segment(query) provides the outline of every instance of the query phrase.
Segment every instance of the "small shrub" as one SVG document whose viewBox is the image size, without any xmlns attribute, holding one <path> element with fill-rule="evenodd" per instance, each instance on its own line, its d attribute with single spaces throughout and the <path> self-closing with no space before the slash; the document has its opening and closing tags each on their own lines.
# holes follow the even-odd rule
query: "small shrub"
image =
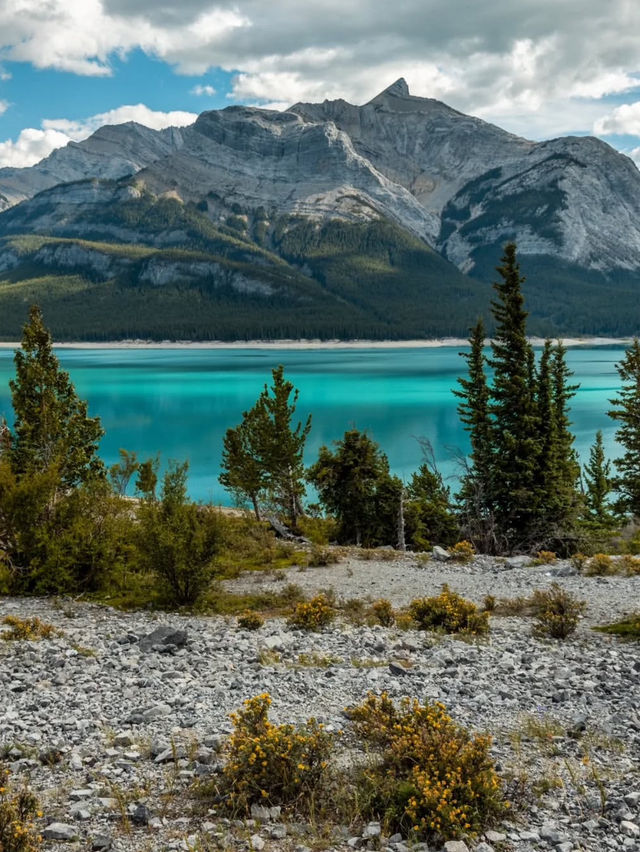
<svg viewBox="0 0 640 852">
<path fill-rule="evenodd" d="M 329 542 L 337 539 L 339 528 L 337 522 L 332 518 L 327 518 L 304 516 L 298 519 L 297 525 L 300 533 L 316 545 L 327 545 Z"/>
<path fill-rule="evenodd" d="M 339 561 L 339 556 L 337 552 L 329 547 L 317 545 L 312 548 L 312 549 L 308 556 L 307 562 L 306 564 L 310 567 L 323 567 L 340 562 Z"/>
<path fill-rule="evenodd" d="M 575 631 L 580 617 L 586 609 L 586 603 L 575 598 L 555 582 L 550 588 L 544 591 L 536 590 L 532 598 L 535 608 L 535 622 L 533 630 L 534 635 L 561 639 L 565 639 Z"/>
<path fill-rule="evenodd" d="M 34 819 L 42 814 L 38 812 L 38 801 L 32 792 L 25 787 L 18 791 L 13 790 L 10 783 L 10 774 L 7 768 L 0 766 L 0 851 L 5 852 L 34 852 L 41 848 L 42 840 L 35 827 Z"/>
<path fill-rule="evenodd" d="M 348 711 L 358 734 L 373 749 L 379 752 L 380 762 L 363 773 L 364 801 L 369 801 L 370 817 L 385 817 L 387 831 L 397 830 L 413 833 L 424 839 L 440 841 L 479 833 L 501 814 L 504 808 L 499 779 L 489 753 L 491 742 L 489 737 L 470 734 L 467 730 L 453 722 L 441 703 L 421 705 L 418 700 L 405 698 L 397 708 L 387 694 L 379 696 L 369 695 L 363 704 Z"/>
<path fill-rule="evenodd" d="M 467 563 L 471 562 L 476 554 L 475 548 L 472 543 L 466 540 L 464 540 L 457 543 L 448 549 L 448 551 L 454 560 L 463 563 Z"/>
<path fill-rule="evenodd" d="M 473 635 L 479 635 L 487 633 L 489 629 L 488 613 L 480 611 L 473 602 L 466 600 L 454 591 L 453 593 L 445 583 L 439 596 L 412 600 L 408 611 L 419 629 L 441 631 L 447 633 L 465 633 Z"/>
<path fill-rule="evenodd" d="M 259 613 L 251 611 L 246 611 L 237 617 L 237 621 L 238 625 L 241 629 L 253 631 L 259 629 L 264 626 L 265 621 Z"/>
<path fill-rule="evenodd" d="M 615 567 L 612 559 L 610 555 L 601 553 L 596 553 L 588 561 L 586 565 L 585 571 L 589 576 L 597 575 L 598 576 L 607 575 L 615 572 Z"/>
<path fill-rule="evenodd" d="M 333 738 L 313 717 L 297 727 L 291 724 L 273 725 L 268 718 L 271 697 L 265 693 L 246 700 L 242 709 L 230 715 L 234 729 L 225 748 L 226 762 L 223 773 L 223 780 L 230 810 L 234 813 L 249 814 L 253 803 L 269 806 L 280 805 L 304 812 L 308 811 L 325 780 L 334 742 Z"/>
<path fill-rule="evenodd" d="M 364 601 L 359 598 L 349 598 L 342 605 L 342 613 L 348 621 L 357 626 L 362 626 L 366 620 L 366 606 Z"/>
<path fill-rule="evenodd" d="M 332 622 L 335 617 L 335 612 L 328 599 L 325 594 L 318 594 L 307 602 L 302 602 L 297 605 L 294 610 L 288 621 L 290 626 L 310 631 L 318 631 Z"/>
<path fill-rule="evenodd" d="M 483 603 L 483 607 L 485 611 L 491 613 L 495 611 L 497 603 L 496 597 L 490 594 L 487 594 L 484 599 Z"/>
<path fill-rule="evenodd" d="M 636 576 L 640 575 L 640 557 L 627 554 L 622 556 L 621 556 L 618 562 L 618 570 L 628 576 Z"/>
<path fill-rule="evenodd" d="M 581 552 L 576 552 L 571 558 L 571 563 L 574 568 L 579 571 L 582 572 L 585 568 L 590 558 L 585 554 Z"/>
<path fill-rule="evenodd" d="M 557 556 L 555 552 L 543 550 L 539 550 L 536 556 L 535 563 L 539 565 L 546 565 L 555 563 L 557 560 Z"/>
<path fill-rule="evenodd" d="M 382 598 L 381 599 L 374 601 L 371 607 L 372 615 L 376 622 L 377 623 L 385 627 L 389 627 L 393 625 L 395 621 L 395 616 L 393 608 L 389 600 Z"/>
<path fill-rule="evenodd" d="M 4 640 L 22 640 L 37 641 L 43 639 L 50 639 L 57 635 L 62 635 L 62 631 L 58 631 L 53 625 L 43 622 L 37 617 L 22 619 L 16 616 L 9 615 L 4 618 L 2 622 L 10 628 L 1 634 Z"/>
<path fill-rule="evenodd" d="M 371 548 L 362 548 L 357 550 L 357 554 L 358 558 L 364 561 L 371 561 L 375 558 L 376 554 L 375 550 Z"/>
</svg>

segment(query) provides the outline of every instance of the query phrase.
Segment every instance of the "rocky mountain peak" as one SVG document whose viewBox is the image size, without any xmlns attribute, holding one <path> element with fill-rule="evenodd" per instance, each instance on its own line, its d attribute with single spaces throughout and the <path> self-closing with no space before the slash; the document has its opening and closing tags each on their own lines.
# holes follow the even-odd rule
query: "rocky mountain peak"
<svg viewBox="0 0 640 852">
<path fill-rule="evenodd" d="M 380 93 L 379 97 L 383 95 L 405 98 L 410 97 L 410 93 L 408 85 L 406 81 L 402 76 Z"/>
</svg>

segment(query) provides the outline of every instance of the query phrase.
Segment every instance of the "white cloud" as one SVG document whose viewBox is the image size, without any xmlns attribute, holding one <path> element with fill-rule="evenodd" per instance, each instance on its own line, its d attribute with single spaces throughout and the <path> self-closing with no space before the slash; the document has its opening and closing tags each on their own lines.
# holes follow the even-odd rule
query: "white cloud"
<svg viewBox="0 0 640 852">
<path fill-rule="evenodd" d="M 65 145 L 71 140 L 66 134 L 53 130 L 43 130 L 28 128 L 21 131 L 16 141 L 8 140 L 0 143 L 0 167 L 22 167 L 32 165 L 47 156 L 54 149 Z"/>
<path fill-rule="evenodd" d="M 80 120 L 56 119 L 45 119 L 42 123 L 42 129 L 29 128 L 22 130 L 16 141 L 8 140 L 0 143 L 0 167 L 9 166 L 20 167 L 31 166 L 50 154 L 54 149 L 62 147 L 72 141 L 79 141 L 88 137 L 100 127 L 106 124 L 117 124 L 134 121 L 156 130 L 171 126 L 185 126 L 193 123 L 198 115 L 194 113 L 179 111 L 164 112 L 151 110 L 143 104 L 124 106 Z"/>
<path fill-rule="evenodd" d="M 210 85 L 202 85 L 198 84 L 190 90 L 190 94 L 198 96 L 203 96 L 212 97 L 217 93 L 215 88 Z"/>
<path fill-rule="evenodd" d="M 605 135 L 616 134 L 640 136 L 640 101 L 628 104 L 624 104 L 616 108 L 609 114 L 598 119 L 594 125 L 594 131 L 599 134 Z"/>
<path fill-rule="evenodd" d="M 10 104 L 5 100 L 0 99 L 0 115 L 2 115 L 9 108 Z"/>
<path fill-rule="evenodd" d="M 593 102 L 607 95 L 628 93 L 639 84 L 640 58 L 640 4 L 631 0 L 533 0 L 474 2 L 467 0 L 404 0 L 397 4 L 366 0 L 305 0 L 212 0 L 181 0 L 180 5 L 152 0 L 4 0 L 0 5 L 0 56 L 88 75 L 110 74 L 109 58 L 115 51 L 124 54 L 136 47 L 175 65 L 179 73 L 202 74 L 214 66 L 238 72 L 233 83 L 233 98 L 279 104 L 339 97 L 362 104 L 399 76 L 404 76 L 415 94 L 443 99 L 458 109 L 502 121 L 509 129 L 537 137 L 590 128 L 601 113 L 593 111 Z"/>
<path fill-rule="evenodd" d="M 184 111 L 173 111 L 165 112 L 152 110 L 142 103 L 136 105 L 125 105 L 106 112 L 97 114 L 81 120 L 55 119 L 45 119 L 42 123 L 43 128 L 55 130 L 65 133 L 69 138 L 77 141 L 88 136 L 100 127 L 104 125 L 120 124 L 128 122 L 136 122 L 156 130 L 162 129 L 169 126 L 184 126 L 194 123 L 198 114 Z"/>
<path fill-rule="evenodd" d="M 640 146 L 631 150 L 628 155 L 635 163 L 640 170 Z"/>
</svg>

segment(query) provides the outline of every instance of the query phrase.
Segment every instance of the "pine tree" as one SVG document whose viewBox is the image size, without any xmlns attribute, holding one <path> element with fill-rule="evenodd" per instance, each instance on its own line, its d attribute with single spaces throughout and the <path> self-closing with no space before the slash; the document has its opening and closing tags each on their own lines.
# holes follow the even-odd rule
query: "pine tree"
<svg viewBox="0 0 640 852">
<path fill-rule="evenodd" d="M 281 365 L 272 371 L 273 384 L 270 389 L 265 386 L 258 403 L 262 410 L 264 429 L 261 439 L 261 456 L 267 475 L 267 487 L 273 500 L 294 528 L 303 511 L 301 502 L 305 493 L 303 456 L 305 444 L 311 427 L 311 414 L 304 423 L 299 420 L 294 429 L 292 423 L 299 395 L 299 392 L 292 383 L 284 378 L 284 367 Z"/>
<path fill-rule="evenodd" d="M 340 528 L 339 539 L 344 543 L 353 542 L 357 545 L 377 543 L 376 534 L 381 519 L 377 516 L 377 493 L 390 477 L 388 460 L 377 444 L 366 434 L 354 429 L 345 432 L 343 439 L 335 442 L 335 452 L 324 446 L 320 447 L 318 460 L 307 472 L 307 480 L 314 485 L 324 508 L 337 519 Z"/>
<path fill-rule="evenodd" d="M 635 517 L 640 517 L 640 342 L 637 337 L 626 351 L 622 360 L 616 367 L 622 381 L 622 387 L 618 396 L 610 401 L 615 407 L 607 413 L 621 424 L 616 433 L 616 440 L 626 449 L 622 457 L 614 460 L 614 466 L 619 474 L 613 478 L 612 487 L 621 494 L 615 505 L 620 512 L 629 512 Z"/>
<path fill-rule="evenodd" d="M 261 412 L 255 408 L 243 413 L 243 421 L 238 426 L 228 429 L 223 440 L 222 463 L 222 472 L 219 478 L 222 485 L 235 494 L 242 500 L 246 499 L 250 501 L 257 521 L 261 521 L 260 501 L 266 488 L 267 474 L 260 452 L 260 424 L 264 422 Z"/>
<path fill-rule="evenodd" d="M 502 280 L 493 286 L 499 298 L 492 303 L 492 310 L 497 324 L 492 345 L 493 355 L 489 362 L 494 372 L 490 412 L 495 426 L 493 435 L 494 467 L 492 498 L 497 525 L 507 547 L 521 546 L 528 542 L 537 511 L 536 475 L 539 452 L 538 422 L 535 395 L 533 350 L 526 337 L 526 313 L 521 288 L 523 281 L 516 258 L 516 246 L 512 242 L 505 247 L 502 265 L 497 270 Z"/>
<path fill-rule="evenodd" d="M 492 522 L 493 433 L 489 412 L 490 393 L 485 372 L 484 342 L 485 334 L 483 320 L 479 319 L 472 330 L 469 341 L 470 351 L 462 354 L 468 364 L 468 378 L 458 378 L 462 390 L 452 392 L 463 401 L 458 406 L 457 410 L 464 427 L 469 433 L 471 447 L 470 462 L 457 498 L 460 505 L 463 525 L 467 528 L 469 537 L 482 541 L 487 548 Z"/>
<path fill-rule="evenodd" d="M 257 518 L 261 518 L 260 499 L 269 500 L 294 528 L 302 511 L 302 499 L 305 493 L 303 458 L 305 443 L 311 427 L 311 415 L 303 424 L 300 420 L 294 428 L 292 422 L 300 392 L 284 376 L 284 368 L 280 366 L 272 370 L 273 383 L 271 387 L 265 386 L 253 408 L 243 414 L 243 419 L 238 426 L 228 430 L 224 438 L 221 481 L 223 486 L 242 495 L 251 501 Z"/>
<path fill-rule="evenodd" d="M 15 354 L 16 379 L 9 381 L 15 418 L 12 432 L 9 456 L 12 469 L 17 476 L 38 473 L 57 467 L 61 487 L 67 489 L 85 483 L 93 477 L 104 477 L 104 466 L 97 454 L 99 441 L 104 434 L 98 418 L 88 418 L 87 403 L 79 399 L 68 374 L 60 369 L 58 360 L 53 353 L 51 335 L 45 327 L 40 309 L 36 306 L 31 306 L 28 323 L 24 327 L 21 348 Z"/>
<path fill-rule="evenodd" d="M 614 521 L 609 505 L 608 499 L 611 489 L 611 466 L 605 455 L 602 430 L 597 430 L 595 441 L 590 450 L 588 463 L 584 467 L 584 476 L 586 487 L 585 501 L 592 520 L 601 525 L 609 525 Z"/>
</svg>

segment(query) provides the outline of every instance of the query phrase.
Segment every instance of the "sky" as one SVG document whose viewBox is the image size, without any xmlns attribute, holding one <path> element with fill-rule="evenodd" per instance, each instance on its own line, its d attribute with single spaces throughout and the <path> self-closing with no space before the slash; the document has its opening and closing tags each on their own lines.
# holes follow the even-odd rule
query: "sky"
<svg viewBox="0 0 640 852">
<path fill-rule="evenodd" d="M 199 112 L 241 103 L 283 109 L 296 102 L 341 98 L 357 104 L 365 103 L 401 76 L 406 79 L 412 94 L 438 99 L 530 139 L 545 139 L 567 134 L 596 135 L 640 162 L 640 0 L 393 0 L 179 0 L 0 0 L 0 166 L 29 166 L 71 140 L 79 141 L 104 124 L 134 120 L 154 128 L 192 123 Z"/>
</svg>

